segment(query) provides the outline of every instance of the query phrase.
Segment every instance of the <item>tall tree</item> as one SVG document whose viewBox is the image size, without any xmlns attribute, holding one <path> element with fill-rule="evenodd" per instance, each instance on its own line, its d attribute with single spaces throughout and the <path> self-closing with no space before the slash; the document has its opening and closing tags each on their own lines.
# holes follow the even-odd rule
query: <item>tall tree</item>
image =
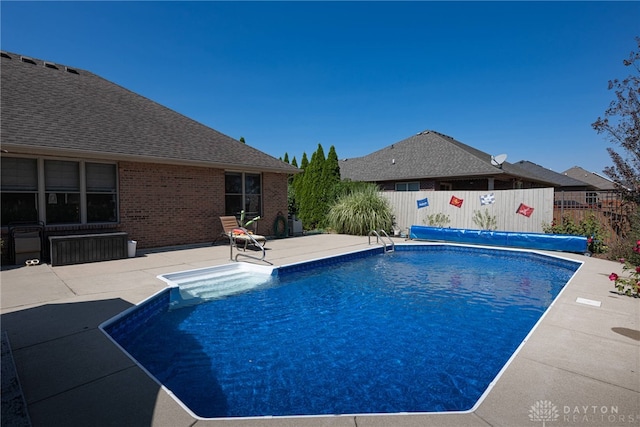
<svg viewBox="0 0 640 427">
<path fill-rule="evenodd" d="M 308 162 L 309 164 L 308 158 L 306 152 L 303 152 L 303 155 L 302 155 L 300 168 L 304 170 L 308 167 Z"/>
<path fill-rule="evenodd" d="M 302 164 L 300 168 L 303 171 L 297 174 L 296 174 L 289 180 L 288 191 L 288 210 L 291 215 L 299 215 L 299 204 L 298 199 L 301 189 L 302 182 L 304 178 L 304 169 L 308 166 L 308 162 L 306 153 L 303 153 L 302 160 Z M 291 164 L 296 167 L 298 167 L 297 161 L 295 155 Z"/>
<path fill-rule="evenodd" d="M 623 80 L 615 79 L 609 81 L 609 90 L 614 90 L 615 97 L 605 112 L 604 117 L 600 117 L 591 125 L 599 134 L 603 134 L 613 143 L 620 146 L 624 152 L 619 152 L 610 147 L 607 150 L 613 162 L 613 166 L 605 167 L 603 172 L 615 182 L 618 187 L 626 191 L 633 200 L 640 203 L 640 37 L 636 37 L 636 41 L 638 50 L 630 53 L 628 59 L 623 60 L 623 65 L 631 68 L 631 74 Z"/>
<path fill-rule="evenodd" d="M 303 188 L 306 171 L 308 169 L 309 163 L 308 158 L 306 152 L 303 152 L 300 168 L 303 172 L 296 175 L 293 183 L 293 187 L 296 195 L 296 200 L 298 213 L 299 211 L 299 202 L 300 196 L 303 190 Z"/>
<path fill-rule="evenodd" d="M 329 181 L 340 181 L 340 171 L 339 160 L 334 146 L 332 145 L 329 150 L 324 167 L 324 172 L 326 176 Z"/>
<path fill-rule="evenodd" d="M 296 190 L 296 199 L 298 203 L 300 217 L 303 222 L 304 226 L 312 229 L 321 225 L 326 209 L 326 204 L 322 182 L 322 173 L 325 161 L 324 151 L 320 143 L 318 148 L 312 155 L 311 160 L 306 168 L 300 184 Z"/>
<path fill-rule="evenodd" d="M 329 150 L 328 154 L 323 166 L 322 177 L 323 197 L 328 208 L 335 203 L 338 197 L 338 191 L 341 179 L 340 176 L 340 169 L 338 157 L 334 146 L 332 145 Z"/>
<path fill-rule="evenodd" d="M 288 164 L 289 164 L 289 157 L 287 152 L 285 152 L 283 161 Z"/>
</svg>

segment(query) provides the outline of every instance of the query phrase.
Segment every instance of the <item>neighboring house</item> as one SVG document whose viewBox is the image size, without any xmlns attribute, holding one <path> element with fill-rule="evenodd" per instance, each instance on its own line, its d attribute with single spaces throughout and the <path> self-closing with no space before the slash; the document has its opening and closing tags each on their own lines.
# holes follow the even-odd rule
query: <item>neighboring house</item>
<svg viewBox="0 0 640 427">
<path fill-rule="evenodd" d="M 7 52 L 1 52 L 1 162 L 2 231 L 5 238 L 8 224 L 20 221 L 44 223 L 46 235 L 82 234 L 123 230 L 143 248 L 210 242 L 222 232 L 219 216 L 238 214 L 244 209 L 249 217 L 261 216 L 257 232 L 271 236 L 274 222 L 279 214 L 287 215 L 287 177 L 300 171 L 292 166 L 90 72 Z"/>
<path fill-rule="evenodd" d="M 426 130 L 408 138 L 363 157 L 346 159 L 340 162 L 341 178 L 356 181 L 376 182 L 384 191 L 407 191 L 430 190 L 440 191 L 463 190 L 496 190 L 557 187 L 556 182 L 548 176 L 540 176 L 514 164 L 508 163 L 498 156 L 494 157 L 438 132 Z"/>
<path fill-rule="evenodd" d="M 515 164 L 522 169 L 527 171 L 531 174 L 539 177 L 553 183 L 554 191 L 554 208 L 561 210 L 556 215 L 562 216 L 564 209 L 589 209 L 601 206 L 601 202 L 594 186 L 585 182 L 551 170 L 531 162 L 527 161 L 520 161 Z"/>
<path fill-rule="evenodd" d="M 593 187 L 597 190 L 603 191 L 607 191 L 616 190 L 616 187 L 613 181 L 594 172 L 590 172 L 578 166 L 575 166 L 563 172 L 563 174 L 574 179 L 579 180 L 588 184 Z"/>
<path fill-rule="evenodd" d="M 575 179 L 569 176 L 548 169 L 529 161 L 522 160 L 514 163 L 517 167 L 528 172 L 528 173 L 554 185 L 552 185 L 556 191 L 587 191 L 596 189 L 594 186 L 582 180 Z"/>
<path fill-rule="evenodd" d="M 565 195 L 564 199 L 571 198 L 575 200 L 579 205 L 609 210 L 614 217 L 618 215 L 624 215 L 624 211 L 620 210 L 623 204 L 623 193 L 617 188 L 613 181 L 595 173 L 589 172 L 579 166 L 575 166 L 562 173 L 566 176 L 587 183 L 592 191 L 589 191 L 583 194 Z M 556 206 L 558 203 L 558 195 L 556 195 Z"/>
</svg>

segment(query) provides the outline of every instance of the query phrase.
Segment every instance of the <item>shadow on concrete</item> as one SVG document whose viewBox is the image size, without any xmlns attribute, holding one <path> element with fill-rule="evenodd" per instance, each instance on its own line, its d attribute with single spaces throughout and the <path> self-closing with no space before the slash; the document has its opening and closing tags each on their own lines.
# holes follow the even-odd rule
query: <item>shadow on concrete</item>
<svg viewBox="0 0 640 427">
<path fill-rule="evenodd" d="M 628 338 L 632 339 L 636 341 L 640 341 L 640 330 L 636 330 L 628 328 L 620 327 L 614 327 L 610 329 L 616 333 L 624 336 Z"/>
<path fill-rule="evenodd" d="M 98 325 L 130 307 L 130 303 L 120 299 L 103 300 L 62 304 L 52 304 L 4 314 L 0 318 L 3 330 L 7 333 L 12 346 L 13 356 L 33 426 L 75 426 L 126 425 L 147 426 L 152 424 L 160 386 L 141 369 L 98 329 Z"/>
<path fill-rule="evenodd" d="M 1 372 L 1 388 L 0 392 L 1 404 L 1 411 L 0 418 L 2 422 L 2 426 L 23 427 L 29 427 L 31 425 L 25 401 L 23 395 L 19 379 L 17 375 L 7 334 L 4 331 L 1 336 L 1 360 L 0 364 Z"/>
<path fill-rule="evenodd" d="M 2 329 L 10 340 L 17 373 L 20 380 L 29 415 L 33 426 L 79 426 L 122 425 L 151 426 L 160 409 L 165 415 L 169 410 L 173 416 L 188 425 L 193 423 L 193 418 L 176 403 L 165 395 L 159 402 L 160 385 L 153 379 L 99 329 L 99 325 L 130 308 L 132 304 L 121 299 L 102 300 L 61 304 L 50 304 L 4 314 L 0 318 Z M 192 308 L 173 311 L 173 319 L 163 322 L 161 330 L 147 336 L 169 358 L 167 362 L 171 371 L 165 381 L 179 398 L 182 391 L 195 388 L 200 391 L 184 403 L 194 408 L 207 408 L 218 416 L 227 414 L 227 400 L 208 359 L 199 342 L 179 329 L 182 318 L 190 314 Z M 146 359 L 142 353 L 139 362 L 154 375 L 161 372 L 153 366 L 155 354 L 148 354 Z M 182 365 L 172 357 L 184 355 L 189 360 L 204 360 L 201 366 Z M 145 332 L 135 330 L 134 334 Z"/>
</svg>

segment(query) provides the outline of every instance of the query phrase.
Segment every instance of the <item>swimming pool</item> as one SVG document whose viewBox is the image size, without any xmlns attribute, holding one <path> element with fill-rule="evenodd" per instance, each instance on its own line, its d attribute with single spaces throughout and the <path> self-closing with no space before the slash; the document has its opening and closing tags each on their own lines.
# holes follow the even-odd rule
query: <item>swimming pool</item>
<svg viewBox="0 0 640 427">
<path fill-rule="evenodd" d="M 530 252 L 429 244 L 425 245 L 397 245 L 396 253 L 382 254 L 379 248 L 268 270 L 257 269 L 247 276 L 261 278 L 251 283 L 239 279 L 235 285 L 215 290 L 186 295 L 175 287 L 162 292 L 104 325 L 104 330 L 145 369 L 196 415 L 205 418 L 261 416 L 462 411 L 472 409 L 581 263 Z M 202 279 L 202 270 L 178 273 L 183 291 Z"/>
</svg>

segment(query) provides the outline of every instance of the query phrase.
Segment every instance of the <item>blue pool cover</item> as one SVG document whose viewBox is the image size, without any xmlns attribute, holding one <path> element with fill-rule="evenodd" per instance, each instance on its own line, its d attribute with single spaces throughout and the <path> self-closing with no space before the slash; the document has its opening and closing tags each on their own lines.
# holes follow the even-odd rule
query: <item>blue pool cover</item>
<svg viewBox="0 0 640 427">
<path fill-rule="evenodd" d="M 557 234 L 529 233 L 483 230 L 435 227 L 412 225 L 410 231 L 410 239 L 477 244 L 531 249 L 548 250 L 588 254 L 587 238 L 583 236 Z"/>
</svg>

